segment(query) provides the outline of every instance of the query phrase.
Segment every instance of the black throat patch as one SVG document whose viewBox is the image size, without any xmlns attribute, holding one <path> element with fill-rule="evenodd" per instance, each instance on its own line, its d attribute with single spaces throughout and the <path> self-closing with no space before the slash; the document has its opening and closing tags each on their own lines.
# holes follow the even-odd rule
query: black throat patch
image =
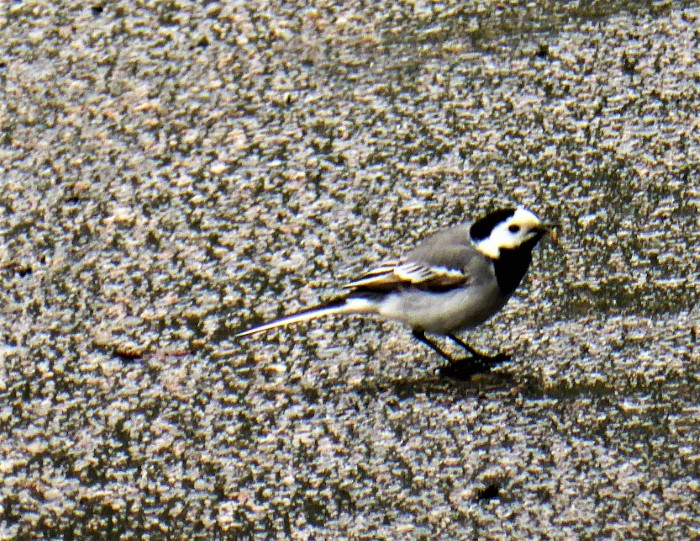
<svg viewBox="0 0 700 541">
<path fill-rule="evenodd" d="M 531 262 L 532 258 L 530 250 L 501 250 L 499 259 L 493 261 L 495 273 L 499 289 L 504 296 L 510 296 L 519 285 L 526 273 Z"/>
<path fill-rule="evenodd" d="M 501 249 L 499 258 L 493 261 L 496 278 L 501 293 L 506 296 L 510 296 L 518 286 L 525 275 L 532 260 L 532 251 L 542 235 L 539 234 L 516 249 Z"/>
</svg>

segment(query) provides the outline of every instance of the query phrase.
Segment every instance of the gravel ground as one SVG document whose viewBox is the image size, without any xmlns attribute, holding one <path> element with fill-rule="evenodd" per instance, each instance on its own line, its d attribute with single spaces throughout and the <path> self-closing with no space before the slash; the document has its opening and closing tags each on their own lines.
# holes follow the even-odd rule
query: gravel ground
<svg viewBox="0 0 700 541">
<path fill-rule="evenodd" d="M 281 2 L 95 1 L 92 5 L 40 1 L 6 2 L 0 9 L 0 278 L 0 539 L 681 539 L 700 538 L 700 358 L 698 354 L 700 259 L 700 10 L 694 3 L 564 2 L 315 2 L 314 6 Z M 238 343 L 233 333 L 260 320 L 332 297 L 354 272 L 410 246 L 432 231 L 513 202 L 562 223 L 559 239 L 540 245 L 527 282 L 498 318 L 467 336 L 481 350 L 509 350 L 513 358 L 490 374 L 462 384 L 436 377 L 441 361 L 396 324 L 353 318 L 317 322 Z"/>
</svg>

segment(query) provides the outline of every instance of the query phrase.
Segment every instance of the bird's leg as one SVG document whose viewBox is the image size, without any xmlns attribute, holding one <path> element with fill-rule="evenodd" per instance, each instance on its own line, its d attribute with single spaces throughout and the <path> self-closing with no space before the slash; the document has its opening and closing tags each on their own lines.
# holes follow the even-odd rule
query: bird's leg
<svg viewBox="0 0 700 541">
<path fill-rule="evenodd" d="M 483 355 L 472 348 L 467 344 L 452 334 L 446 335 L 452 340 L 468 352 L 471 356 L 460 359 L 455 359 L 428 338 L 423 330 L 413 329 L 413 335 L 415 338 L 429 347 L 443 358 L 448 361 L 449 365 L 440 369 L 440 375 L 449 378 L 459 380 L 467 380 L 476 374 L 485 373 L 489 372 L 492 367 L 509 358 L 502 353 L 495 356 Z"/>
<path fill-rule="evenodd" d="M 483 358 L 487 358 L 488 356 L 477 351 L 468 344 L 453 334 L 451 333 L 446 335 L 451 340 L 472 355 L 472 357 L 481 359 Z"/>
<path fill-rule="evenodd" d="M 445 367 L 441 370 L 441 375 L 455 379 L 465 380 L 476 374 L 489 372 L 495 366 L 508 359 L 507 355 L 500 353 L 494 356 L 485 355 L 477 351 L 468 344 L 450 332 L 447 337 L 470 354 L 471 356 L 466 358 L 451 362 L 449 366 Z"/>
<path fill-rule="evenodd" d="M 425 336 L 425 332 L 423 330 L 413 329 L 412 333 L 415 338 L 426 345 L 438 354 L 445 359 L 452 365 L 455 361 L 450 355 L 443 350 L 435 343 L 430 340 Z"/>
<path fill-rule="evenodd" d="M 506 354 L 502 353 L 498 353 L 492 356 L 479 352 L 455 335 L 451 333 L 446 335 L 455 343 L 471 354 L 473 358 L 495 365 L 505 360 L 509 360 L 510 357 Z"/>
</svg>

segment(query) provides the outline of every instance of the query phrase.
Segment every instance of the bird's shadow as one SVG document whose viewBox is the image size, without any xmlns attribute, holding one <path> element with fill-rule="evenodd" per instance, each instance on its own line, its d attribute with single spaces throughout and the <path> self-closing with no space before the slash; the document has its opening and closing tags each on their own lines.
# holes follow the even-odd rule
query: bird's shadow
<svg viewBox="0 0 700 541">
<path fill-rule="evenodd" d="M 380 377 L 364 380 L 356 385 L 348 386 L 346 391 L 362 395 L 378 395 L 390 392 L 401 398 L 406 398 L 420 394 L 435 394 L 450 395 L 473 392 L 506 391 L 514 387 L 516 381 L 510 374 L 503 372 L 493 372 L 477 373 L 466 379 L 457 379 L 445 377 L 438 369 L 434 374 L 424 374 L 416 377 L 386 378 Z"/>
</svg>

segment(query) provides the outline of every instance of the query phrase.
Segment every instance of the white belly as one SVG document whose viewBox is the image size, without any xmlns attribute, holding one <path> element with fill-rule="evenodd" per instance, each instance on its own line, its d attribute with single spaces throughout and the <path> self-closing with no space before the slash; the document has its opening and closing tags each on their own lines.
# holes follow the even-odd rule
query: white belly
<svg viewBox="0 0 700 541">
<path fill-rule="evenodd" d="M 406 289 L 389 295 L 380 303 L 379 314 L 386 319 L 401 321 L 413 328 L 443 334 L 470 328 L 479 325 L 491 317 L 503 307 L 508 299 L 501 294 L 495 281 L 493 284 L 481 285 L 445 292 L 432 293 L 415 289 Z"/>
</svg>

